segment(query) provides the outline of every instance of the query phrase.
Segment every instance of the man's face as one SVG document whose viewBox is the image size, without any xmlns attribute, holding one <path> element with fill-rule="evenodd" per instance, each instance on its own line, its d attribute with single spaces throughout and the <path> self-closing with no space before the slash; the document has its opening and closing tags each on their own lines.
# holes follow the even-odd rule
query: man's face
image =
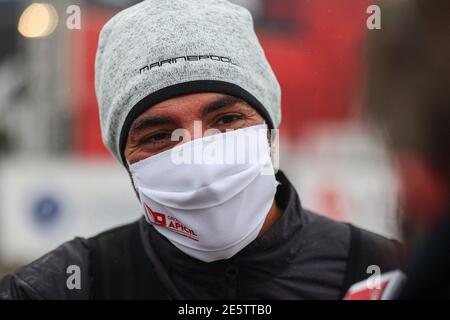
<svg viewBox="0 0 450 320">
<path fill-rule="evenodd" d="M 172 148 L 180 142 L 172 139 L 172 132 L 177 129 L 183 129 L 189 133 L 189 137 L 183 137 L 182 143 L 198 137 L 194 135 L 194 122 L 201 121 L 202 133 L 210 129 L 216 129 L 223 132 L 260 124 L 264 121 L 258 112 L 242 100 L 228 95 L 216 93 L 199 93 L 173 98 L 154 105 L 134 120 L 129 132 L 124 152 L 127 161 L 131 164 Z"/>
</svg>

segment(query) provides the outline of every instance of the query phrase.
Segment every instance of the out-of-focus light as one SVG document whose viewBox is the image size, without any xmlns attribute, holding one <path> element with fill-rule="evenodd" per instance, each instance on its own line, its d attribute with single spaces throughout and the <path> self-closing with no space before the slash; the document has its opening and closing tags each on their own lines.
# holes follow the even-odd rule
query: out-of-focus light
<svg viewBox="0 0 450 320">
<path fill-rule="evenodd" d="M 41 37 L 45 37 L 51 34 L 54 30 L 58 22 L 58 17 L 57 13 L 55 9 L 51 4 L 45 3 L 33 3 L 25 9 L 20 17 L 18 25 L 18 31 L 25 37 L 32 38 Z"/>
</svg>

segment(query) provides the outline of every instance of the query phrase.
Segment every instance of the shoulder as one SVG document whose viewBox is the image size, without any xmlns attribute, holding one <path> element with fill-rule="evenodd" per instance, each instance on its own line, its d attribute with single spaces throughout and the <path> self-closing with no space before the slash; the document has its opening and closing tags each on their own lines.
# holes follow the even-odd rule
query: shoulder
<svg viewBox="0 0 450 320">
<path fill-rule="evenodd" d="M 344 276 L 341 279 L 341 294 L 344 294 L 351 285 L 369 277 L 375 268 L 379 268 L 380 273 L 384 273 L 396 269 L 401 269 L 403 265 L 403 248 L 400 242 L 360 228 L 348 223 L 339 222 L 304 209 L 304 214 L 305 226 L 302 231 L 304 240 L 310 243 L 309 247 L 312 255 L 315 256 L 320 255 L 326 261 L 328 261 L 327 266 L 333 266 L 333 270 L 340 269 L 339 273 Z"/>
<path fill-rule="evenodd" d="M 351 225 L 351 243 L 349 260 L 349 264 L 355 261 L 361 266 L 366 268 L 372 265 L 378 266 L 383 273 L 394 269 L 403 268 L 404 252 L 404 246 L 397 240 L 388 238 L 367 230 Z"/>
<path fill-rule="evenodd" d="M 134 248 L 130 248 L 130 238 L 138 236 L 138 222 L 128 224 L 110 229 L 90 238 L 76 238 L 63 244 L 36 260 L 24 266 L 0 280 L 0 299 L 88 299 L 92 296 L 93 276 L 93 252 L 101 257 L 105 255 L 110 255 L 112 261 L 120 259 L 124 252 L 134 251 Z"/>
<path fill-rule="evenodd" d="M 403 246 L 397 239 L 390 239 L 373 232 L 358 227 L 349 223 L 340 222 L 304 209 L 306 232 L 310 236 L 330 243 L 330 241 L 343 248 L 348 252 L 348 259 L 353 254 L 362 255 L 358 258 L 367 260 L 388 268 L 398 267 L 403 256 Z"/>
<path fill-rule="evenodd" d="M 15 272 L 4 277 L 0 282 L 0 297 L 7 299 L 81 299 L 89 298 L 89 251 L 87 240 L 83 238 L 76 238 L 66 242 L 38 259 L 19 269 Z M 69 289 L 68 282 L 70 275 L 77 273 L 76 277 L 77 285 L 80 289 L 75 288 Z"/>
<path fill-rule="evenodd" d="M 348 254 L 348 249 L 350 244 L 351 234 L 351 229 L 349 225 L 329 218 L 306 209 L 302 209 L 303 213 L 303 227 L 302 231 L 304 238 L 313 239 L 314 242 L 321 244 L 328 251 L 336 253 L 334 254 L 345 258 Z"/>
</svg>

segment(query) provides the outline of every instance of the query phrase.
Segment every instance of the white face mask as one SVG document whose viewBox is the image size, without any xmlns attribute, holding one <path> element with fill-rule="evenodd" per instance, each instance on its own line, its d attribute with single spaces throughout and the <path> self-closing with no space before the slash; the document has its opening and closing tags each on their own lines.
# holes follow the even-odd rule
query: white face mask
<svg viewBox="0 0 450 320">
<path fill-rule="evenodd" d="M 202 261 L 207 262 L 230 258 L 254 240 L 260 231 L 273 202 L 277 185 L 270 155 L 270 148 L 267 136 L 267 126 L 263 124 L 196 139 L 130 165 L 130 169 L 135 186 L 139 193 L 146 220 L 159 232 L 186 254 Z"/>
</svg>

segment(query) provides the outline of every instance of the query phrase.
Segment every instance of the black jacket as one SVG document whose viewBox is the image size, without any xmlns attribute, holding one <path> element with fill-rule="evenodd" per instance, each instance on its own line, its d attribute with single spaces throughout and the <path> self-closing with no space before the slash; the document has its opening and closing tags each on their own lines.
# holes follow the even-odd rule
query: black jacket
<svg viewBox="0 0 450 320">
<path fill-rule="evenodd" d="M 297 193 L 283 173 L 279 172 L 276 178 L 281 182 L 276 193 L 276 202 L 283 210 L 283 215 L 266 234 L 256 239 L 231 259 L 205 263 L 188 256 L 174 246 L 142 218 L 137 222 L 111 230 L 89 239 L 77 238 L 64 244 L 32 263 L 3 278 L 0 282 L 0 298 L 9 299 L 187 299 L 341 299 L 350 285 L 368 277 L 366 270 L 369 265 L 376 264 L 385 272 L 400 266 L 401 258 L 399 243 L 349 225 L 331 220 L 302 208 Z M 81 275 L 81 289 L 68 289 L 67 282 L 72 273 L 66 273 L 70 265 L 78 265 Z"/>
</svg>

